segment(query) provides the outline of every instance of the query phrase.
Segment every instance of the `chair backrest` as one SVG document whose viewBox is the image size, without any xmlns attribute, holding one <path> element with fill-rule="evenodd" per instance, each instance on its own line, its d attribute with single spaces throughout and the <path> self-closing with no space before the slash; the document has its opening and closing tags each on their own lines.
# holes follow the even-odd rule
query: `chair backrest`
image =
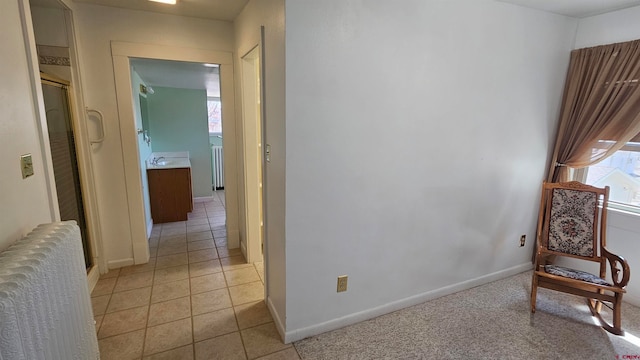
<svg viewBox="0 0 640 360">
<path fill-rule="evenodd" d="M 606 228 L 606 208 L 608 203 L 609 187 L 599 188 L 577 182 L 551 183 L 544 182 L 538 226 L 538 241 L 539 251 L 552 254 L 573 257 L 594 261 L 601 261 L 600 246 L 606 246 L 605 232 Z"/>
</svg>

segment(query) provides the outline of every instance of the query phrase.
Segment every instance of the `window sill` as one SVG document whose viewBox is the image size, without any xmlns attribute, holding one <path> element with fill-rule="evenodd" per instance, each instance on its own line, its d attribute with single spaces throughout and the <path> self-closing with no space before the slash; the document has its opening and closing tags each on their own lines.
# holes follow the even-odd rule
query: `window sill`
<svg viewBox="0 0 640 360">
<path fill-rule="evenodd" d="M 640 206 L 635 206 L 621 203 L 609 202 L 608 207 L 608 211 L 612 211 L 618 213 L 629 215 L 629 216 L 640 217 Z"/>
<path fill-rule="evenodd" d="M 608 226 L 636 233 L 640 233 L 640 208 L 621 204 L 609 204 L 608 211 L 609 216 L 608 219 Z"/>
</svg>

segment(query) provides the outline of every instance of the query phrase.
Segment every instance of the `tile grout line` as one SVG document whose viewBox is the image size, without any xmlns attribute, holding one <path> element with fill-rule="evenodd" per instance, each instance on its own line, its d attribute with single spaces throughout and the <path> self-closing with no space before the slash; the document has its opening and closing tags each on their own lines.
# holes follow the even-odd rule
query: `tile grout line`
<svg viewBox="0 0 640 360">
<path fill-rule="evenodd" d="M 151 301 L 153 293 L 155 282 L 155 277 L 156 273 L 155 271 L 157 263 L 157 253 L 156 251 L 155 262 L 153 268 L 153 275 L 151 283 L 151 289 L 147 306 L 147 312 L 146 321 L 145 325 L 143 338 L 142 349 L 141 359 L 143 359 L 145 355 L 146 340 L 148 328 L 150 317 L 150 311 Z M 161 225 L 160 229 L 160 233 L 158 243 L 158 250 L 160 247 L 160 241 L 162 234 L 163 226 Z M 151 259 L 148 260 L 151 261 Z"/>
<path fill-rule="evenodd" d="M 194 315 L 193 310 L 193 301 L 191 279 L 191 264 L 189 260 L 188 251 L 188 244 L 187 246 L 187 264 L 188 262 L 187 269 L 188 278 L 189 294 L 190 309 L 191 337 L 192 355 L 192 359 L 196 359 L 195 344 L 196 344 L 195 337 Z"/>
<path fill-rule="evenodd" d="M 227 251 L 224 257 L 220 257 L 219 249 L 223 248 L 228 244 L 220 244 L 216 243 L 216 237 L 213 233 L 211 222 L 212 220 L 218 222 L 215 215 L 214 217 L 212 213 L 213 218 L 209 218 L 209 213 L 206 206 L 203 206 L 204 211 L 207 216 L 207 222 L 209 225 L 209 230 L 211 233 L 211 239 L 213 243 L 213 247 L 206 250 L 215 251 L 215 258 L 213 259 L 191 262 L 189 257 L 188 240 L 189 233 L 186 221 L 184 226 L 186 234 L 184 239 L 187 246 L 186 250 L 173 254 L 162 255 L 166 256 L 184 254 L 187 256 L 187 277 L 189 289 L 190 305 L 190 312 L 189 316 L 191 327 L 191 344 L 190 342 L 194 357 L 196 356 L 195 351 L 196 351 L 195 347 L 196 343 L 194 335 L 195 331 L 194 324 L 192 289 L 191 279 L 193 278 L 202 277 L 211 274 L 204 274 L 196 277 L 192 277 L 191 268 L 189 265 L 201 262 L 206 262 L 212 260 L 217 260 L 221 267 L 221 271 L 225 284 L 226 292 L 230 299 L 230 308 L 234 313 L 234 317 L 238 331 L 241 337 L 242 344 L 245 356 L 249 357 L 244 343 L 244 339 L 242 336 L 242 331 L 254 328 L 255 327 L 265 325 L 261 324 L 249 327 L 246 329 L 240 329 L 240 325 L 233 301 L 230 295 L 230 285 L 227 272 L 236 270 L 240 270 L 243 268 L 237 269 L 231 268 L 226 271 L 224 266 L 222 266 L 222 259 L 235 257 Z M 150 306 L 154 304 L 151 303 L 151 295 L 153 294 L 153 290 L 160 284 L 156 284 L 155 279 L 155 273 L 158 268 L 157 258 L 158 258 L 157 254 L 154 254 L 153 259 L 155 263 L 152 270 L 148 270 L 149 272 L 153 271 L 152 279 L 150 289 L 151 287 L 151 293 L 146 306 L 147 307 L 147 311 L 142 348 L 142 356 L 145 357 L 144 349 L 146 345 L 146 337 L 149 326 L 150 318 Z M 123 279 L 127 275 L 120 272 L 115 276 L 115 283 L 110 293 L 107 305 L 107 309 L 112 300 L 112 297 L 115 292 L 115 289 L 122 275 Z M 163 225 L 157 237 L 157 242 L 156 246 L 158 250 L 160 249 L 164 226 Z M 167 235 L 166 239 L 170 239 L 170 236 L 180 237 L 180 235 L 176 233 L 177 226 L 172 226 L 171 231 L 172 235 Z M 177 348 L 168 349 L 148 355 L 153 355 L 171 351 L 180 347 L 175 347 Z M 97 330 L 98 332 L 104 323 L 104 316 L 107 314 L 105 309 L 101 323 Z M 254 271 L 259 275 L 257 268 L 255 264 L 251 264 Z M 217 238 L 221 241 L 226 237 L 226 233 L 224 235 Z M 130 289 L 124 290 L 122 291 L 132 290 L 145 287 L 137 287 Z M 223 334 L 210 338 L 212 339 L 229 334 Z M 233 286 L 239 286 L 253 282 L 249 282 L 235 285 Z M 167 302 L 174 299 L 169 299 L 164 301 L 160 301 L 159 303 Z M 263 279 L 259 277 L 261 284 L 264 285 Z M 129 275 L 134 275 L 139 273 L 134 272 L 128 274 Z M 251 302 L 240 304 L 237 306 L 253 303 Z M 216 229 L 220 233 L 226 230 Z M 261 356 L 266 356 L 271 354 L 261 354 Z M 220 224 L 214 226 L 218 227 L 225 224 Z M 193 251 L 203 250 L 205 249 L 199 249 Z M 182 266 L 183 264 L 175 266 Z M 202 341 L 209 340 L 210 339 L 206 339 Z M 164 245 L 167 246 L 165 241 Z M 128 309 L 123 309 L 123 311 Z"/>
<path fill-rule="evenodd" d="M 145 336 L 143 340 L 143 352 L 142 357 L 145 357 L 144 350 L 144 345 L 146 345 L 146 334 L 149 327 L 150 315 L 150 306 L 154 304 L 151 303 L 152 300 L 153 290 L 156 285 L 163 285 L 161 284 L 156 284 L 155 279 L 155 271 L 157 264 L 157 255 L 156 257 L 156 262 L 154 265 L 154 276 L 152 280 L 151 292 L 149 300 L 147 317 L 147 321 L 145 329 Z M 193 317 L 190 305 L 190 315 L 189 317 L 191 325 L 191 340 L 190 345 L 194 344 L 193 335 Z M 150 354 L 148 356 L 159 354 L 177 349 L 187 345 L 183 345 Z M 191 293 L 190 282 L 189 269 L 187 264 L 187 270 L 189 286 L 189 292 L 190 304 L 191 302 Z M 158 326 L 166 324 L 175 321 L 183 320 L 186 318 L 181 318 L 183 319 L 174 320 L 155 325 L 153 326 Z M 157 304 L 170 301 L 179 299 L 184 297 L 178 297 L 180 298 L 170 299 L 163 301 L 158 302 Z M 171 283 L 171 281 L 163 283 L 164 284 Z M 179 279 L 174 281 L 180 281 Z M 186 230 L 186 224 L 185 227 Z"/>
</svg>

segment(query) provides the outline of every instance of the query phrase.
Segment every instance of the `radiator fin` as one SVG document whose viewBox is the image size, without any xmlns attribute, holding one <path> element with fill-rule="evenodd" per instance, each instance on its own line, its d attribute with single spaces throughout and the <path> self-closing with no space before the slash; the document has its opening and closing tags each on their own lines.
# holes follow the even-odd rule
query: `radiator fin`
<svg viewBox="0 0 640 360">
<path fill-rule="evenodd" d="M 212 185 L 214 190 L 220 189 L 224 189 L 224 179 L 223 146 L 212 146 L 212 175 L 213 183 Z"/>
<path fill-rule="evenodd" d="M 56 223 L 40 225 L 25 237 L 14 244 L 0 254 L 0 360 L 66 359 L 99 359 L 99 352 L 88 286 L 81 240 L 79 229 L 74 220 Z"/>
</svg>

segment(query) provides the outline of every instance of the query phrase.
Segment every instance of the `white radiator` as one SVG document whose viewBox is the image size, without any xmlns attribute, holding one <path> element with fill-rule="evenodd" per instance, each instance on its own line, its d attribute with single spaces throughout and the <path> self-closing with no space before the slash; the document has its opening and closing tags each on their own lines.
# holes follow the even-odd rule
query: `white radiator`
<svg viewBox="0 0 640 360">
<path fill-rule="evenodd" d="M 212 146 L 212 173 L 213 183 L 212 185 L 214 190 L 224 188 L 224 182 L 223 159 L 223 146 Z"/>
<path fill-rule="evenodd" d="M 0 360 L 71 359 L 99 359 L 99 353 L 79 228 L 74 220 L 38 226 L 28 235 L 0 253 Z"/>
</svg>

